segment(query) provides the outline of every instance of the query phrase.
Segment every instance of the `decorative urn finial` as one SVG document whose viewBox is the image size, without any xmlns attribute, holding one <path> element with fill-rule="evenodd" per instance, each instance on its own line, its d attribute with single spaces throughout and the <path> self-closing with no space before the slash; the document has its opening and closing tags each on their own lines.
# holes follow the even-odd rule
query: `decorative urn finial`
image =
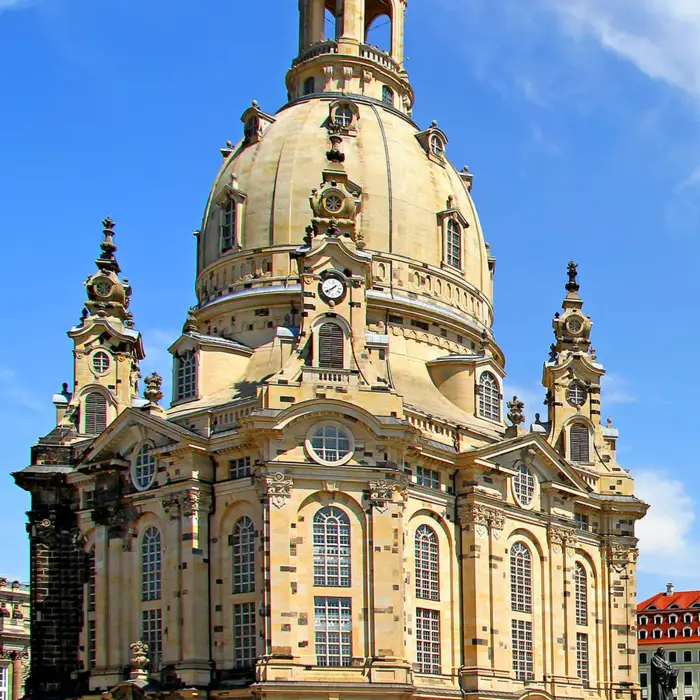
<svg viewBox="0 0 700 700">
<path fill-rule="evenodd" d="M 577 281 L 578 268 L 578 264 L 573 261 L 569 262 L 567 270 L 568 274 L 569 280 L 565 287 L 568 292 L 579 292 L 580 286 Z"/>
<path fill-rule="evenodd" d="M 130 665 L 131 669 L 130 676 L 130 680 L 147 681 L 147 668 L 150 662 L 148 656 L 149 648 L 147 644 L 140 640 L 130 645 Z"/>
<path fill-rule="evenodd" d="M 144 392 L 144 397 L 150 402 L 156 404 L 164 397 L 161 389 L 163 378 L 155 372 L 145 378 L 144 381 L 146 388 Z"/>
<path fill-rule="evenodd" d="M 525 422 L 524 409 L 524 402 L 520 401 L 515 395 L 511 402 L 506 403 L 509 410 L 507 416 L 508 420 L 516 427 L 521 425 Z"/>
<path fill-rule="evenodd" d="M 188 334 L 186 333 L 197 332 L 197 322 L 193 312 L 193 308 L 189 308 L 187 317 L 183 326 L 183 333 Z"/>
<path fill-rule="evenodd" d="M 327 128 L 329 139 L 331 143 L 331 147 L 327 154 L 327 158 L 330 162 L 343 163 L 345 160 L 345 155 L 339 148 L 342 142 L 342 137 L 341 135 L 343 127 L 338 121 L 329 121 Z"/>
<path fill-rule="evenodd" d="M 115 256 L 117 248 L 113 240 L 115 233 L 115 223 L 109 216 L 102 221 L 104 239 L 100 245 L 102 252 L 97 262 L 99 269 L 104 270 L 110 270 L 118 274 L 121 272 Z"/>
</svg>

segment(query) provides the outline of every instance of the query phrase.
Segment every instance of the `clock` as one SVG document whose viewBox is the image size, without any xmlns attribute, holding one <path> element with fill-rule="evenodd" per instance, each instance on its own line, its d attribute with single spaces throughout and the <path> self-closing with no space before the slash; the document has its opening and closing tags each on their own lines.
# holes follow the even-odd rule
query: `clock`
<svg viewBox="0 0 700 700">
<path fill-rule="evenodd" d="M 346 293 L 347 289 L 345 278 L 338 273 L 332 272 L 326 275 L 319 285 L 319 294 L 325 301 L 337 303 L 343 299 Z"/>
<path fill-rule="evenodd" d="M 97 295 L 103 297 L 108 297 L 112 289 L 112 284 L 108 281 L 103 279 L 99 279 L 94 285 L 94 290 Z"/>
<path fill-rule="evenodd" d="M 567 322 L 567 327 L 568 331 L 572 334 L 576 334 L 580 332 L 583 326 L 581 320 L 575 317 L 571 317 Z"/>
</svg>

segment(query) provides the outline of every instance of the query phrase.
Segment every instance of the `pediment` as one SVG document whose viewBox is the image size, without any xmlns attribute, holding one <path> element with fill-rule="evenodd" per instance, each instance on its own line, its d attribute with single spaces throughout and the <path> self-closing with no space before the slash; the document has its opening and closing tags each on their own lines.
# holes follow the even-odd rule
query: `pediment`
<svg viewBox="0 0 700 700">
<path fill-rule="evenodd" d="M 507 472 L 514 471 L 519 464 L 524 463 L 534 472 L 542 485 L 549 485 L 556 490 L 578 496 L 584 496 L 593 490 L 574 469 L 552 447 L 549 443 L 536 433 L 527 434 L 486 447 L 469 454 L 471 458 L 484 466 L 490 465 Z"/>
<path fill-rule="evenodd" d="M 98 465 L 108 461 L 121 463 L 136 445 L 148 439 L 156 448 L 170 446 L 174 449 L 185 449 L 189 447 L 202 450 L 206 448 L 206 439 L 197 434 L 178 425 L 143 410 L 129 408 L 122 412 L 92 444 L 89 450 L 84 455 L 78 469 Z"/>
</svg>

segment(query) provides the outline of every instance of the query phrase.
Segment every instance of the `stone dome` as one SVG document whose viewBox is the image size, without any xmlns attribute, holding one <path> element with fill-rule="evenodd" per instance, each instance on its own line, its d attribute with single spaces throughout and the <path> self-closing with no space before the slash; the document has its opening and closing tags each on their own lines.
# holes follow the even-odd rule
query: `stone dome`
<svg viewBox="0 0 700 700">
<path fill-rule="evenodd" d="M 199 245 L 198 288 L 201 306 L 212 287 L 206 284 L 212 272 L 224 260 L 270 246 L 300 246 L 312 216 L 309 197 L 319 187 L 328 168 L 329 135 L 327 127 L 339 105 L 352 113 L 352 124 L 342 135 L 343 166 L 349 180 L 361 191 L 357 228 L 362 231 L 368 252 L 384 257 L 420 263 L 425 271 L 432 271 L 431 284 L 445 288 L 451 282 L 466 292 L 482 306 L 481 321 L 490 328 L 492 317 L 492 262 L 469 191 L 472 176 L 466 171 L 458 172 L 444 156 L 447 139 L 435 124 L 423 132 L 407 115 L 376 100 L 354 96 L 323 94 L 294 100 L 273 117 L 262 113 L 256 105 L 243 115 L 244 124 L 254 120 L 254 139 L 247 125 L 247 135 L 237 146 L 222 150 L 225 158 L 207 205 Z M 221 198 L 227 189 L 239 193 L 239 246 L 221 252 Z M 463 235 L 461 269 L 446 264 L 446 216 L 458 220 Z"/>
</svg>

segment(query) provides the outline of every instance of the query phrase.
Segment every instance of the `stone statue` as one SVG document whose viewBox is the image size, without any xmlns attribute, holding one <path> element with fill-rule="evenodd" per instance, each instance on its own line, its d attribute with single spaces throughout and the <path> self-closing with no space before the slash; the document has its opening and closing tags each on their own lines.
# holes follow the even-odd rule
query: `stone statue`
<svg viewBox="0 0 700 700">
<path fill-rule="evenodd" d="M 514 396 L 512 401 L 507 403 L 507 407 L 509 410 L 507 417 L 514 426 L 518 426 L 525 422 L 524 409 L 524 402 L 520 401 L 517 396 Z"/>
<path fill-rule="evenodd" d="M 677 685 L 678 669 L 674 669 L 665 659 L 665 651 L 663 647 L 659 647 L 652 658 L 651 663 L 651 700 L 673 700 L 673 691 Z"/>
</svg>

